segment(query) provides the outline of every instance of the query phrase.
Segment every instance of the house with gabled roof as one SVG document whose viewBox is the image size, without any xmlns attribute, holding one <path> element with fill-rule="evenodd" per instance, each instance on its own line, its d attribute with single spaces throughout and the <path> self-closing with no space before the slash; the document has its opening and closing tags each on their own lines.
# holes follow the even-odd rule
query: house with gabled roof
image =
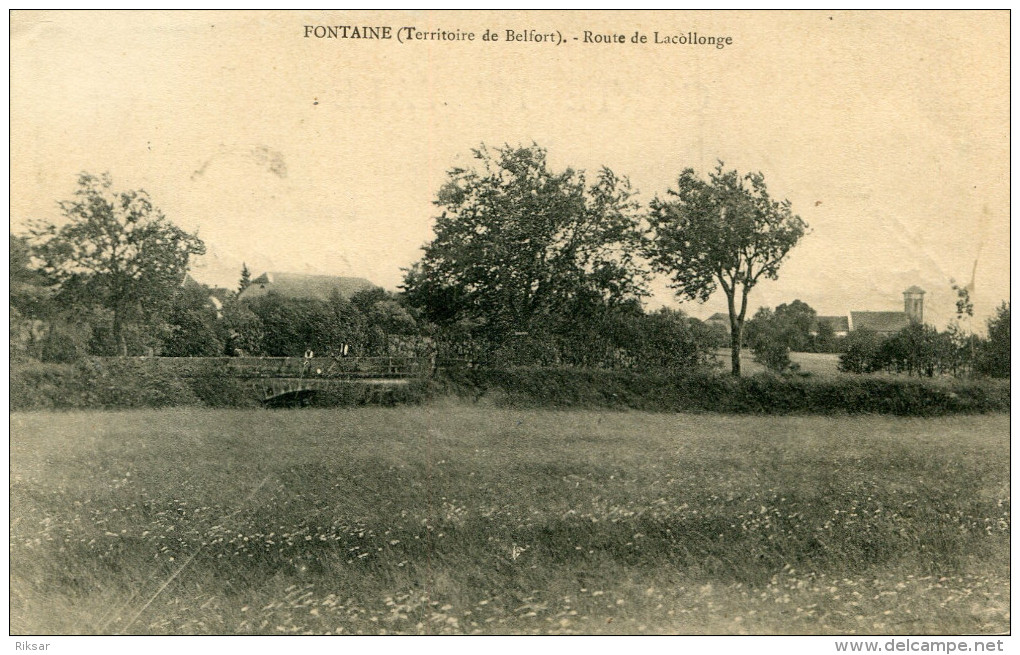
<svg viewBox="0 0 1020 655">
<path fill-rule="evenodd" d="M 278 272 L 266 272 L 252 280 L 248 286 L 238 294 L 238 300 L 248 300 L 272 293 L 276 293 L 284 297 L 323 300 L 327 300 L 335 293 L 346 299 L 361 291 L 378 287 L 365 278 Z"/>
</svg>

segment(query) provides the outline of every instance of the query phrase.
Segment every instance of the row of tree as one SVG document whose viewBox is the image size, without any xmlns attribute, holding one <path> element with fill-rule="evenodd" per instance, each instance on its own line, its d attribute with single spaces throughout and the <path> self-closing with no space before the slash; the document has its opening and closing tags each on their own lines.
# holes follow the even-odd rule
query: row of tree
<svg viewBox="0 0 1020 655">
<path fill-rule="evenodd" d="M 552 341 L 567 340 L 640 302 L 652 271 L 665 275 L 680 298 L 705 301 L 720 287 L 728 301 L 733 374 L 739 375 L 743 328 L 751 289 L 762 279 L 776 279 L 782 261 L 807 230 L 806 222 L 793 213 L 789 201 L 772 199 L 760 173 L 742 175 L 719 164 L 704 180 L 692 169 L 684 170 L 665 198 L 654 198 L 645 212 L 635 200 L 629 180 L 604 167 L 593 179 L 571 168 L 559 173 L 549 169 L 545 150 L 536 146 L 475 149 L 476 167 L 452 169 L 434 204 L 442 210 L 436 222 L 435 239 L 424 247 L 424 257 L 406 273 L 404 285 L 408 301 L 441 328 L 461 328 L 474 338 L 496 345 L 512 342 L 517 335 L 550 335 Z"/>
<path fill-rule="evenodd" d="M 894 334 L 885 336 L 868 329 L 856 329 L 844 337 L 836 337 L 831 325 L 817 320 L 816 311 L 800 300 L 774 308 L 761 307 L 748 322 L 745 334 L 746 342 L 756 361 L 771 371 L 781 373 L 796 370 L 797 366 L 791 361 L 790 352 L 840 353 L 839 370 L 853 373 L 883 372 L 932 377 L 938 375 L 965 376 L 975 374 L 1008 378 L 1010 362 L 1009 302 L 1003 302 L 994 316 L 987 321 L 987 336 L 982 337 L 966 329 L 963 324 L 974 314 L 968 293 L 957 288 L 961 300 L 957 303 L 958 316 L 945 330 L 940 331 L 930 325 L 911 324 Z"/>
<path fill-rule="evenodd" d="M 82 175 L 73 199 L 59 204 L 64 222 L 34 222 L 23 236 L 10 235 L 10 321 L 12 356 L 25 355 L 51 361 L 71 361 L 84 355 L 116 355 L 213 356 L 243 353 L 258 355 L 299 355 L 311 348 L 327 350 L 345 342 L 362 354 L 384 353 L 395 335 L 416 334 L 415 320 L 396 295 L 377 289 L 363 292 L 348 300 L 338 297 L 325 301 L 268 296 L 243 304 L 234 292 L 199 284 L 186 275 L 192 257 L 205 253 L 203 241 L 173 225 L 142 191 L 115 191 L 109 176 Z M 239 291 L 250 281 L 250 274 L 244 266 Z"/>
<path fill-rule="evenodd" d="M 238 292 L 211 288 L 188 278 L 166 287 L 148 290 L 143 304 L 129 304 L 117 312 L 96 295 L 74 296 L 64 293 L 63 287 L 30 265 L 31 250 L 24 239 L 11 236 L 11 352 L 48 361 L 72 361 L 86 355 L 155 354 L 174 357 L 241 355 L 264 356 L 299 356 L 309 350 L 326 354 L 342 354 L 344 344 L 349 355 L 384 355 L 396 350 L 404 354 L 417 354 L 421 344 L 419 325 L 397 295 L 378 288 L 362 291 L 347 299 L 335 294 L 327 300 L 285 297 L 272 293 L 246 301 L 239 300 L 238 293 L 244 287 L 244 272 Z"/>
<path fill-rule="evenodd" d="M 747 324 L 745 331 L 745 344 L 749 346 L 758 361 L 772 370 L 783 370 L 789 366 L 789 352 L 837 353 L 844 350 L 844 339 L 837 336 L 831 323 L 818 320 L 817 311 L 799 299 L 777 306 L 774 310 L 768 307 L 760 307 Z"/>
<path fill-rule="evenodd" d="M 422 259 L 406 270 L 401 294 L 378 291 L 320 300 L 266 296 L 239 303 L 235 292 L 183 283 L 191 258 L 205 252 L 201 240 L 171 224 L 142 191 L 114 192 L 109 176 L 81 175 L 74 199 L 59 204 L 65 221 L 34 223 L 23 237 L 11 237 L 12 330 L 45 359 L 68 359 L 83 354 L 157 354 L 177 356 L 227 354 L 298 355 L 304 352 L 369 354 L 428 349 L 442 356 L 461 356 L 503 363 L 568 364 L 583 366 L 690 366 L 706 360 L 720 335 L 677 311 L 645 312 L 641 305 L 652 273 L 664 274 L 681 299 L 704 301 L 721 288 L 728 301 L 732 371 L 739 376 L 741 347 L 745 342 L 776 371 L 787 367 L 789 350 L 831 350 L 836 340 L 826 325 L 814 328 L 815 312 L 799 301 L 757 313 L 744 330 L 750 292 L 761 279 L 776 279 L 782 262 L 808 229 L 787 200 L 773 199 L 760 172 L 742 175 L 719 164 L 705 179 L 685 169 L 669 192 L 641 208 L 627 179 L 604 167 L 594 177 L 573 169 L 552 171 L 540 146 L 488 148 L 474 150 L 474 167 L 452 169 L 436 198 L 435 238 L 423 247 Z M 239 288 L 252 280 L 245 266 Z"/>
<path fill-rule="evenodd" d="M 310 350 L 319 354 L 340 356 L 347 355 L 383 355 L 397 353 L 420 356 L 421 342 L 412 338 L 420 332 L 414 318 L 392 293 L 377 288 L 357 292 L 349 300 L 335 293 L 326 300 L 287 297 L 272 293 L 243 302 L 231 293 L 219 311 L 210 311 L 208 304 L 201 306 L 196 302 L 182 304 L 182 315 L 170 316 L 173 337 L 165 342 L 161 354 L 165 356 L 213 356 L 217 355 L 276 356 L 299 356 Z M 199 289 L 196 284 L 195 301 Z"/>
<path fill-rule="evenodd" d="M 868 330 L 856 330 L 847 337 L 844 354 L 840 356 L 839 370 L 855 373 L 887 372 L 921 376 L 951 375 L 956 376 L 975 374 L 1005 378 L 1010 376 L 1010 304 L 1004 301 L 987 323 L 987 336 L 983 337 L 964 331 L 955 323 L 942 332 L 929 325 L 913 324 L 886 338 Z"/>
<path fill-rule="evenodd" d="M 713 344 L 705 330 L 678 312 L 645 313 L 640 306 L 653 270 L 667 275 L 681 297 L 703 300 L 722 287 L 730 308 L 734 373 L 739 373 L 739 353 L 749 290 L 761 279 L 776 277 L 780 263 L 807 228 L 786 202 L 771 199 L 760 174 L 740 175 L 719 165 L 706 181 L 686 169 L 666 198 L 653 200 L 646 212 L 636 202 L 629 181 L 605 168 L 591 179 L 582 170 L 551 171 L 543 148 L 535 146 L 474 150 L 476 167 L 451 170 L 434 203 L 442 210 L 421 260 L 407 270 L 402 294 L 379 299 L 370 307 L 359 306 L 360 299 L 319 301 L 274 298 L 241 305 L 221 293 L 220 308 L 209 305 L 207 287 L 181 285 L 192 257 L 205 253 L 201 239 L 174 226 L 142 191 L 115 192 L 109 176 L 81 175 L 74 199 L 60 204 L 64 222 L 34 222 L 26 235 L 11 240 L 21 259 L 12 261 L 12 310 L 33 341 L 44 344 L 47 357 L 65 358 L 81 351 L 106 354 L 203 354 L 239 352 L 285 354 L 355 342 L 365 352 L 376 350 L 396 332 L 431 340 L 450 351 L 473 351 L 510 360 L 598 365 L 656 361 L 664 364 L 702 360 Z M 45 324 L 45 335 L 37 335 L 39 323 Z"/>
<path fill-rule="evenodd" d="M 421 311 L 408 305 L 404 296 L 377 288 L 358 292 L 348 300 L 335 293 L 327 300 L 285 297 L 274 292 L 245 300 L 237 299 L 247 279 L 243 272 L 238 292 L 212 288 L 190 281 L 173 289 L 162 313 L 151 313 L 145 322 L 132 322 L 122 328 L 118 341 L 112 340 L 110 310 L 99 306 L 55 305 L 48 286 L 28 266 L 12 264 L 12 278 L 25 281 L 11 291 L 12 331 L 20 328 L 27 332 L 11 342 L 21 345 L 21 353 L 50 361 L 72 361 L 84 355 L 114 355 L 123 346 L 129 353 L 184 357 L 237 355 L 260 356 L 300 356 L 309 350 L 325 356 L 364 355 L 401 355 L 464 358 L 496 365 L 571 365 L 595 367 L 663 367 L 688 368 L 706 362 L 719 339 L 711 327 L 668 308 L 646 314 L 638 303 L 630 303 L 599 315 L 577 316 L 575 328 L 561 332 L 542 328 L 497 341 L 484 338 L 466 321 L 442 328 L 424 318 Z M 24 257 L 27 250 L 20 239 L 12 238 L 12 251 Z"/>
</svg>

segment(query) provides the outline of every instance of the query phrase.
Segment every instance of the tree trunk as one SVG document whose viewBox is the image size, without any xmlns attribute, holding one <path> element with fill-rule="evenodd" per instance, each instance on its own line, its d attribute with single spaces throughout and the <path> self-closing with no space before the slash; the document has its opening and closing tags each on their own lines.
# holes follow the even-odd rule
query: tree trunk
<svg viewBox="0 0 1020 655">
<path fill-rule="evenodd" d="M 741 374 L 741 364 L 740 360 L 741 350 L 741 330 L 733 330 L 731 327 L 731 355 L 732 375 L 739 378 Z"/>
<path fill-rule="evenodd" d="M 738 317 L 735 306 L 734 289 L 728 287 L 726 290 L 731 330 L 730 329 L 731 351 L 731 374 L 735 377 L 740 377 L 741 373 L 741 365 L 740 358 L 741 350 L 743 309 Z M 746 295 L 743 303 L 746 307 Z"/>
</svg>

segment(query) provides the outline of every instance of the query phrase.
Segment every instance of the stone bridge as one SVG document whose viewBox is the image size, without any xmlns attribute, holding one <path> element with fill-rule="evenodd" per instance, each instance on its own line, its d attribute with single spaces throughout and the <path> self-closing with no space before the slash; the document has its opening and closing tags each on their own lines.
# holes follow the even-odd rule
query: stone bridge
<svg viewBox="0 0 1020 655">
<path fill-rule="evenodd" d="M 213 374 L 225 375 L 249 381 L 253 391 L 265 405 L 304 405 L 320 390 L 339 381 L 359 384 L 390 385 L 407 384 L 409 380 L 426 377 L 434 373 L 437 367 L 435 358 L 390 356 L 368 357 L 242 357 L 146 358 L 153 366 L 170 369 L 177 375 L 185 378 Z"/>
</svg>

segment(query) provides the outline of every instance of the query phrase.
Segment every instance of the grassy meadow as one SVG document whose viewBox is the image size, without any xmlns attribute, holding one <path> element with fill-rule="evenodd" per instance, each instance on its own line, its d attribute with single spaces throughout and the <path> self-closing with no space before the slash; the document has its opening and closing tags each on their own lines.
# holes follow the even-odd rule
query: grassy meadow
<svg viewBox="0 0 1020 655">
<path fill-rule="evenodd" d="M 790 352 L 790 361 L 799 367 L 799 372 L 826 378 L 833 378 L 843 375 L 839 370 L 839 354 L 833 353 Z M 743 375 L 752 375 L 765 372 L 766 368 L 754 360 L 753 353 L 746 347 L 741 350 L 741 370 Z M 719 349 L 714 352 L 715 357 L 714 366 L 718 371 L 729 372 L 731 366 L 730 349 Z"/>
<path fill-rule="evenodd" d="M 1001 633 L 1009 630 L 1009 415 L 997 414 L 929 419 L 875 416 L 797 417 L 503 409 L 451 402 L 416 407 L 294 410 L 185 409 L 16 413 L 11 416 L 11 634 L 161 634 L 722 633 L 846 634 Z"/>
</svg>

